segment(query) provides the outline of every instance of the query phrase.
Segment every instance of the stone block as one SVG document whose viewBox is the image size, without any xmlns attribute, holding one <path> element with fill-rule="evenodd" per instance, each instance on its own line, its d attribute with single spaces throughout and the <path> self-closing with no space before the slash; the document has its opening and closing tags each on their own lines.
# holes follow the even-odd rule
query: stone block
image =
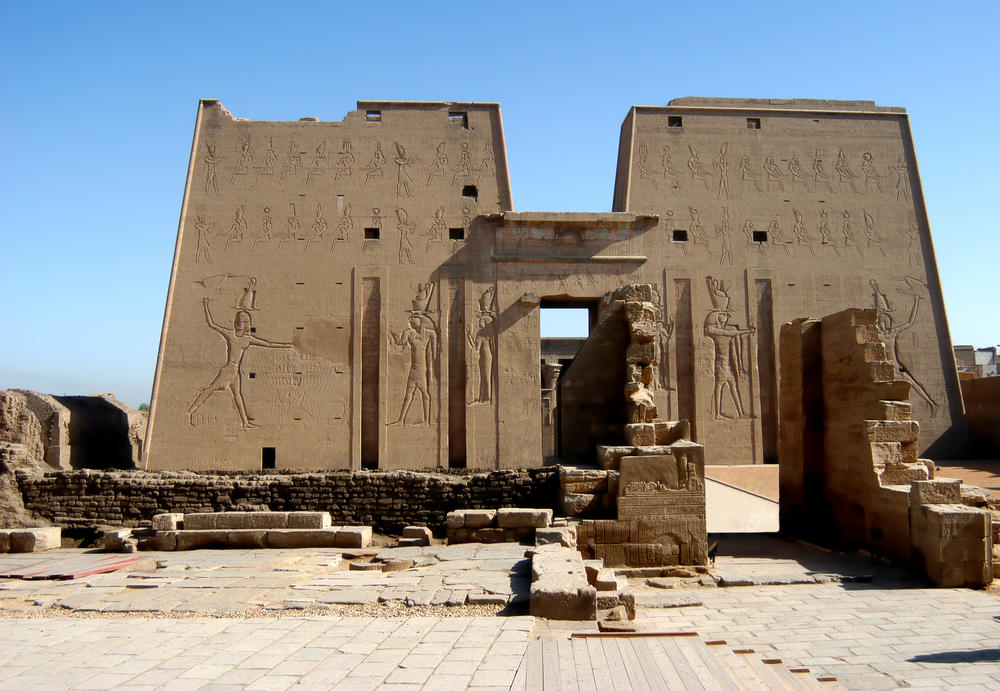
<svg viewBox="0 0 1000 691">
<path fill-rule="evenodd" d="M 627 584 L 618 591 L 597 591 L 597 610 L 604 610 L 612 609 L 619 606 L 624 607 L 628 615 L 628 620 L 634 620 L 636 616 L 635 601 L 634 595 Z"/>
<path fill-rule="evenodd" d="M 291 529 L 299 528 L 306 529 L 324 529 L 332 526 L 332 520 L 329 512 L 313 511 L 294 511 L 288 513 L 287 520 L 287 527 Z"/>
<path fill-rule="evenodd" d="M 918 441 L 919 435 L 919 423 L 915 421 L 878 421 L 864 420 L 865 433 L 870 442 L 893 442 L 910 443 Z"/>
<path fill-rule="evenodd" d="M 647 301 L 626 301 L 624 304 L 624 312 L 626 320 L 630 323 L 641 322 L 653 322 L 656 317 L 655 305 Z"/>
<path fill-rule="evenodd" d="M 448 513 L 446 517 L 446 527 L 449 532 L 465 527 L 465 511 L 457 510 Z"/>
<path fill-rule="evenodd" d="M 369 526 L 350 526 L 337 529 L 336 544 L 337 547 L 357 548 L 370 546 L 372 537 L 372 528 Z"/>
<path fill-rule="evenodd" d="M 422 545 L 429 545 L 433 536 L 429 528 L 420 526 L 406 526 L 402 532 L 402 537 L 405 538 L 422 540 Z"/>
<path fill-rule="evenodd" d="M 595 584 L 598 576 L 604 568 L 604 562 L 600 559 L 584 559 L 584 565 L 589 584 L 596 587 Z"/>
<path fill-rule="evenodd" d="M 429 543 L 423 538 L 404 538 L 400 537 L 397 542 L 397 547 L 420 547 L 427 546 Z"/>
<path fill-rule="evenodd" d="M 217 512 L 215 521 L 216 529 L 235 530 L 260 530 L 283 529 L 288 528 L 289 512 L 265 512 L 261 511 L 247 512 Z M 186 524 L 186 529 L 190 529 Z"/>
<path fill-rule="evenodd" d="M 631 633 L 637 631 L 636 627 L 628 618 L 627 611 L 624 606 L 619 606 L 612 609 L 600 612 L 598 620 L 598 631 L 606 633 Z"/>
<path fill-rule="evenodd" d="M 0 531 L 0 553 L 9 553 L 11 546 L 10 535 L 8 531 Z"/>
<path fill-rule="evenodd" d="M 655 444 L 655 425 L 650 423 L 625 424 L 624 433 L 626 443 L 635 446 L 651 446 Z"/>
<path fill-rule="evenodd" d="M 911 482 L 910 500 L 912 505 L 939 504 L 956 504 L 961 502 L 961 480 L 940 479 Z"/>
<path fill-rule="evenodd" d="M 592 583 L 598 592 L 613 591 L 617 591 L 619 586 L 618 582 L 613 569 L 607 568 L 602 568 Z"/>
<path fill-rule="evenodd" d="M 631 340 L 635 343 L 646 343 L 651 342 L 655 339 L 658 329 L 658 324 L 652 321 L 631 321 L 629 325 Z"/>
<path fill-rule="evenodd" d="M 380 569 L 384 572 L 391 572 L 405 570 L 411 568 L 413 568 L 415 563 L 413 559 L 398 559 L 384 563 Z"/>
<path fill-rule="evenodd" d="M 269 547 L 268 531 L 261 529 L 240 529 L 236 530 L 230 530 L 227 535 L 228 545 L 230 548 L 253 549 L 261 549 Z"/>
<path fill-rule="evenodd" d="M 229 546 L 228 535 L 228 531 L 224 530 L 220 530 L 198 529 L 199 530 L 185 530 L 176 532 L 176 550 L 181 551 L 196 549 L 216 548 L 226 548 Z"/>
<path fill-rule="evenodd" d="M 607 471 L 595 468 L 578 468 L 561 466 L 559 470 L 560 484 L 565 492 L 581 494 L 607 492 Z"/>
<path fill-rule="evenodd" d="M 61 528 L 57 527 L 35 528 L 13 530 L 9 531 L 10 541 L 10 553 L 16 553 L 37 552 L 61 548 Z"/>
<path fill-rule="evenodd" d="M 650 364 L 655 362 L 655 344 L 651 342 L 645 343 L 631 343 L 626 350 L 626 363 L 630 365 L 635 364 L 642 364 L 640 365 Z"/>
<path fill-rule="evenodd" d="M 690 423 L 686 420 L 679 421 L 658 421 L 654 423 L 655 433 L 655 445 L 670 445 L 680 440 L 685 440 L 690 438 Z"/>
<path fill-rule="evenodd" d="M 560 508 L 564 515 L 571 517 L 594 511 L 603 508 L 603 498 L 607 496 L 606 494 L 569 494 L 562 490 L 559 492 Z"/>
<path fill-rule="evenodd" d="M 489 527 L 493 525 L 496 517 L 496 510 L 469 509 L 464 511 L 464 523 L 465 527 L 476 529 L 481 528 Z"/>
<path fill-rule="evenodd" d="M 126 528 L 122 529 L 104 530 L 103 541 L 105 551 L 112 552 L 134 551 L 135 545 L 130 542 L 132 535 L 132 528 Z M 126 547 L 126 543 L 129 543 L 129 547 Z"/>
<path fill-rule="evenodd" d="M 620 465 L 621 458 L 630 455 L 634 455 L 636 449 L 632 446 L 613 446 L 599 445 L 597 448 L 597 454 L 599 463 L 605 470 L 617 470 Z"/>
<path fill-rule="evenodd" d="M 620 477 L 620 472 L 616 470 L 614 471 L 608 471 L 607 480 L 607 494 L 610 496 L 616 496 L 618 492 L 619 481 Z"/>
<path fill-rule="evenodd" d="M 138 542 L 138 549 L 146 551 L 176 551 L 176 531 L 158 531 L 156 535 L 145 539 Z"/>
<path fill-rule="evenodd" d="M 549 619 L 586 621 L 596 619 L 597 590 L 588 584 L 585 567 L 579 552 L 567 549 L 535 551 L 532 560 L 532 583 L 530 589 L 530 611 L 532 615 Z"/>
<path fill-rule="evenodd" d="M 498 510 L 496 515 L 498 527 L 503 528 L 547 528 L 551 524 L 553 513 L 552 509 L 532 509 L 504 508 Z"/>
<path fill-rule="evenodd" d="M 184 515 L 184 530 L 212 530 L 216 529 L 216 519 L 217 513 L 188 513 Z"/>
<path fill-rule="evenodd" d="M 171 531 L 183 529 L 184 525 L 184 513 L 165 513 L 155 515 L 152 520 L 152 529 L 156 531 Z"/>
<path fill-rule="evenodd" d="M 637 302 L 652 303 L 653 299 L 652 284 L 631 284 L 615 291 L 615 297 L 626 302 Z"/>
<path fill-rule="evenodd" d="M 514 542 L 518 540 L 517 531 L 512 528 L 508 529 L 502 528 L 483 528 L 476 530 L 472 530 L 466 541 L 490 544 L 505 542 Z"/>
<path fill-rule="evenodd" d="M 555 527 L 534 529 L 535 545 L 554 544 L 558 544 L 564 547 L 571 548 L 575 548 L 577 544 L 577 531 L 575 527 Z"/>
</svg>

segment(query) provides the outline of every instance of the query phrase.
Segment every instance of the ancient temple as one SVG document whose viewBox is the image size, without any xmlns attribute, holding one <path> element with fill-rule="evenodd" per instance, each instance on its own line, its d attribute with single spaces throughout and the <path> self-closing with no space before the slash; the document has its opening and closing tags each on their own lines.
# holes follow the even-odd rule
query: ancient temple
<svg viewBox="0 0 1000 691">
<path fill-rule="evenodd" d="M 478 103 L 363 102 L 342 121 L 259 122 L 234 118 L 218 101 L 204 100 L 199 107 L 160 345 L 144 461 L 148 469 L 518 468 L 540 465 L 547 455 L 571 463 L 594 463 L 597 445 L 621 444 L 627 419 L 625 360 L 614 355 L 629 345 L 628 329 L 605 328 L 566 355 L 545 359 L 539 332 L 540 309 L 587 308 L 596 327 L 614 291 L 631 284 L 653 285 L 655 374 L 647 387 L 662 420 L 689 420 L 691 440 L 704 445 L 708 465 L 776 462 L 779 419 L 777 347 L 780 325 L 799 317 L 856 308 L 876 309 L 878 334 L 901 378 L 908 382 L 923 455 L 944 457 L 955 444 L 962 404 L 909 122 L 905 110 L 862 101 L 781 101 L 684 98 L 663 107 L 633 107 L 622 126 L 613 210 L 606 213 L 514 212 L 499 105 Z"/>
</svg>

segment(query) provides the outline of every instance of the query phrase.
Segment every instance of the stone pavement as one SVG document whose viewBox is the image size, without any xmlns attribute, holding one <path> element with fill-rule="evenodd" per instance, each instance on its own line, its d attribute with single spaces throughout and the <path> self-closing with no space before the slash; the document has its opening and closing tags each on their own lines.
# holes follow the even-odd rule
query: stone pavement
<svg viewBox="0 0 1000 691">
<path fill-rule="evenodd" d="M 0 691 L 4 689 L 296 689 L 508 689 L 530 640 L 566 639 L 575 631 L 597 631 L 594 623 L 545 621 L 526 616 L 450 617 L 447 613 L 469 613 L 470 607 L 420 606 L 412 594 L 432 589 L 481 593 L 516 602 L 525 581 L 516 545 L 468 546 L 463 559 L 455 549 L 429 548 L 437 554 L 413 553 L 421 567 L 390 573 L 343 570 L 337 550 L 210 551 L 154 554 L 165 568 L 64 582 L 0 581 Z M 1000 689 L 1000 600 L 995 591 L 938 590 L 900 570 L 872 564 L 871 559 L 836 555 L 781 540 L 722 536 L 715 576 L 732 587 L 718 587 L 713 579 L 632 577 L 640 632 L 697 631 L 704 640 L 718 639 L 834 676 L 848 689 L 914 687 L 960 689 Z M 390 596 L 361 606 L 323 602 L 353 589 Z M 406 612 L 414 616 L 351 616 L 361 607 L 373 612 Z M 129 582 L 168 581 L 149 588 L 128 588 Z"/>
</svg>

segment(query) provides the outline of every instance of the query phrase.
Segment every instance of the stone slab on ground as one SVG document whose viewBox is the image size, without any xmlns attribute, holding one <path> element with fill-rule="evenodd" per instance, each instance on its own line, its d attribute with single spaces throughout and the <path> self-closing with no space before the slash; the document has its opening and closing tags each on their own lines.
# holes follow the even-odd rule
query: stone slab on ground
<svg viewBox="0 0 1000 691">
<path fill-rule="evenodd" d="M 532 573 L 530 591 L 530 606 L 532 615 L 553 619 L 582 620 L 596 620 L 597 602 L 597 591 L 589 584 L 585 567 L 580 553 L 574 549 L 559 548 L 536 550 L 532 558 Z"/>
</svg>

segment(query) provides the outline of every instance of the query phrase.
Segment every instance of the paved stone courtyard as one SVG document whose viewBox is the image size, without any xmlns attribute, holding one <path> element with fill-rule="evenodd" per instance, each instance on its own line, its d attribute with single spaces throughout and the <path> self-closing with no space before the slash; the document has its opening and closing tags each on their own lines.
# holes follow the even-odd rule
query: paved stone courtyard
<svg viewBox="0 0 1000 691">
<path fill-rule="evenodd" d="M 525 615 L 519 599 L 528 586 L 523 547 L 463 545 L 392 552 L 415 560 L 415 568 L 391 573 L 346 570 L 338 550 L 203 551 L 153 554 L 161 569 L 99 575 L 71 581 L 0 581 L 0 689 L 200 689 L 207 690 L 338 689 L 508 689 L 531 639 L 566 639 L 574 632 L 596 631 L 595 623 L 546 621 Z M 717 639 L 834 676 L 848 689 L 900 688 L 994 689 L 1000 687 L 1000 600 L 994 592 L 935 588 L 903 571 L 871 563 L 868 559 L 827 553 L 779 540 L 768 541 L 766 558 L 751 538 L 725 538 L 712 578 L 629 578 L 638 604 L 639 632 L 697 631 L 705 640 Z M 11 555 L 2 560 L 65 556 L 81 550 L 62 550 L 41 555 Z M 512 616 L 468 616 L 477 612 Z"/>
</svg>

